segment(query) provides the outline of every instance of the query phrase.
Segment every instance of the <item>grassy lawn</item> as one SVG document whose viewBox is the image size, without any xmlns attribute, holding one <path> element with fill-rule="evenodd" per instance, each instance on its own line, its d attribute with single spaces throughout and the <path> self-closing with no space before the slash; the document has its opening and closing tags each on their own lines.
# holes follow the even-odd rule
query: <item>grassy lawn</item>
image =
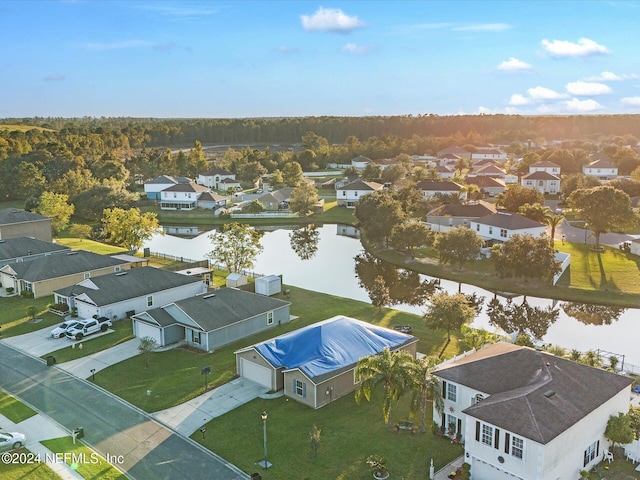
<svg viewBox="0 0 640 480">
<path fill-rule="evenodd" d="M 82 239 L 74 237 L 57 237 L 55 242 L 61 245 L 67 246 L 75 250 L 85 250 L 105 255 L 121 253 L 126 251 L 124 248 L 106 244 L 87 239 Z"/>
<path fill-rule="evenodd" d="M 234 351 L 238 349 L 340 314 L 349 316 L 383 326 L 411 325 L 415 336 L 419 338 L 418 351 L 436 356 L 443 352 L 443 357 L 448 358 L 462 351 L 458 338 L 453 333 L 451 343 L 446 343 L 446 332 L 428 329 L 420 316 L 391 309 L 379 310 L 367 303 L 314 292 L 294 287 L 286 287 L 290 290 L 291 314 L 300 317 L 295 320 L 221 348 L 210 354 L 178 349 L 153 353 L 149 368 L 145 368 L 143 359 L 137 356 L 103 370 L 95 379 L 95 383 L 148 412 L 153 412 L 179 404 L 200 395 L 204 388 L 201 367 L 210 366 L 212 372 L 208 379 L 210 387 L 226 383 L 236 376 Z M 152 394 L 147 397 L 146 390 L 151 390 Z"/>
<path fill-rule="evenodd" d="M 51 313 L 47 312 L 48 305 L 53 303 L 53 296 L 48 296 L 36 299 L 26 299 L 19 296 L 0 298 L 0 319 L 1 333 L 3 337 L 13 336 L 27 333 L 55 325 L 62 322 L 62 318 Z M 38 323 L 33 323 L 25 310 L 32 305 L 36 307 L 38 313 L 36 317 L 43 320 Z"/>
<path fill-rule="evenodd" d="M 635 464 L 620 457 L 615 457 L 612 463 L 602 462 L 591 470 L 588 478 L 591 480 L 598 480 L 602 479 L 613 480 L 634 480 L 640 477 L 638 473 L 635 469 Z"/>
<path fill-rule="evenodd" d="M 36 414 L 36 412 L 12 396 L 1 391 L 0 392 L 0 413 L 14 423 L 19 423 L 31 417 Z"/>
<path fill-rule="evenodd" d="M 76 359 L 108 349 L 133 338 L 132 323 L 130 319 L 126 319 L 115 322 L 112 328 L 115 331 L 95 338 L 89 337 L 82 340 L 83 349 L 67 347 L 60 349 L 42 356 L 43 359 L 50 355 L 56 356 L 56 363 L 61 363 Z"/>
<path fill-rule="evenodd" d="M 294 478 L 313 480 L 338 479 L 347 480 L 372 479 L 372 473 L 365 461 L 370 454 L 381 455 L 386 459 L 391 478 L 414 480 L 427 478 L 431 458 L 437 470 L 464 452 L 461 446 L 451 444 L 449 440 L 433 435 L 430 430 L 432 422 L 431 409 L 427 415 L 427 433 L 391 432 L 383 421 L 381 391 L 377 389 L 369 402 L 355 403 L 353 395 L 347 395 L 318 410 L 314 410 L 295 401 L 281 397 L 271 400 L 257 399 L 207 423 L 204 442 L 199 430 L 191 437 L 247 472 L 259 472 L 265 480 Z M 268 460 L 273 466 L 265 471 L 256 463 L 264 458 L 263 447 L 263 423 L 260 416 L 263 411 L 268 412 L 267 429 Z M 392 409 L 392 419 L 405 420 L 408 414 L 408 398 L 402 398 L 399 404 Z M 313 456 L 308 435 L 314 425 L 321 430 L 321 438 L 317 456 Z M 419 417 L 412 420 L 419 424 Z"/>
<path fill-rule="evenodd" d="M 74 454 L 79 457 L 81 453 L 85 461 L 77 464 L 71 464 L 71 457 L 65 461 L 85 479 L 118 480 L 126 480 L 127 477 L 91 449 L 83 444 L 79 441 L 74 445 L 71 436 L 48 440 L 40 442 L 52 452 L 61 454 L 66 453 Z"/>
<path fill-rule="evenodd" d="M 62 480 L 62 478 L 52 470 L 44 463 L 35 463 L 31 464 L 25 463 L 8 463 L 0 462 L 0 477 L 3 480 Z M 28 454 L 29 450 L 23 448 L 16 451 L 15 453 Z"/>
<path fill-rule="evenodd" d="M 7 200 L 9 201 L 4 201 L 0 202 L 0 210 L 11 208 L 24 209 L 25 204 L 25 200 Z"/>
</svg>

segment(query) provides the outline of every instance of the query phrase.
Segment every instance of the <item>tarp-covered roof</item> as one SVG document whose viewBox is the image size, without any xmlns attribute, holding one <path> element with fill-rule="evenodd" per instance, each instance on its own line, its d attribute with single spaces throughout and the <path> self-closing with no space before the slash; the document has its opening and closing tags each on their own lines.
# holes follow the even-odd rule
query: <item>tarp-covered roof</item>
<svg viewBox="0 0 640 480">
<path fill-rule="evenodd" d="M 374 325 L 348 317 L 338 316 L 300 329 L 253 346 L 267 361 L 277 368 L 283 367 L 287 369 L 298 368 L 311 379 L 357 363 L 360 358 L 380 353 L 385 348 L 394 349 L 417 340 L 415 337 L 390 329 Z"/>
</svg>

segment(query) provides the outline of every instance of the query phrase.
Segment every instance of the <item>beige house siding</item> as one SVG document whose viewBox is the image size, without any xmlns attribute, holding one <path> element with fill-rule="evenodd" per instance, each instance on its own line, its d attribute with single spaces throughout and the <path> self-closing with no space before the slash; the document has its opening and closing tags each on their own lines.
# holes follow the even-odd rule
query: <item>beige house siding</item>
<svg viewBox="0 0 640 480">
<path fill-rule="evenodd" d="M 0 239 L 5 239 L 24 237 L 32 237 L 43 241 L 52 242 L 51 221 L 50 219 L 45 219 L 41 220 L 36 220 L 28 222 L 0 225 Z"/>
<path fill-rule="evenodd" d="M 53 294 L 54 291 L 74 285 L 83 281 L 87 272 L 84 272 L 42 281 L 32 283 L 34 298 L 37 298 Z M 124 264 L 120 265 L 107 267 L 90 271 L 90 278 L 113 273 L 116 272 L 117 266 L 122 271 L 130 269 L 130 264 Z M 20 291 L 23 287 L 23 282 L 21 281 Z"/>
</svg>

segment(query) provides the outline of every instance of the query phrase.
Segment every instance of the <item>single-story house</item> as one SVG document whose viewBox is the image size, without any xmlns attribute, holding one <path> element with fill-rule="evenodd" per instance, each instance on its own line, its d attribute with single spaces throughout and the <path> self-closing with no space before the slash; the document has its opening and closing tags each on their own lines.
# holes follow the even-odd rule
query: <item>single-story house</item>
<svg viewBox="0 0 640 480">
<path fill-rule="evenodd" d="M 215 210 L 219 208 L 222 208 L 226 207 L 230 197 L 221 196 L 209 191 L 205 191 L 201 192 L 197 198 L 197 207 L 199 208 Z"/>
<path fill-rule="evenodd" d="M 494 178 L 503 179 L 506 175 L 505 170 L 495 165 L 491 164 L 483 164 L 485 165 L 474 166 L 469 176 L 473 176 L 478 177 L 485 176 Z"/>
<path fill-rule="evenodd" d="M 465 180 L 466 183 L 470 185 L 477 185 L 481 192 L 492 197 L 500 194 L 504 192 L 506 188 L 506 184 L 504 180 L 499 178 L 495 178 L 487 176 L 478 176 L 474 177 L 468 176 Z"/>
<path fill-rule="evenodd" d="M 541 172 L 545 172 L 556 176 L 560 176 L 561 172 L 561 167 L 553 162 L 549 161 L 540 161 L 529 166 L 529 173 Z"/>
<path fill-rule="evenodd" d="M 455 175 L 455 169 L 448 166 L 441 165 L 443 166 L 437 165 L 434 169 L 441 179 L 452 179 Z"/>
<path fill-rule="evenodd" d="M 450 181 L 443 181 L 423 180 L 418 182 L 416 187 L 422 194 L 424 198 L 430 198 L 437 195 L 446 195 L 457 194 L 463 199 L 467 199 L 467 193 L 463 190 L 463 186 L 457 183 Z"/>
<path fill-rule="evenodd" d="M 144 183 L 144 190 L 148 199 L 155 199 L 159 200 L 161 198 L 160 193 L 161 191 L 174 185 L 186 183 L 190 183 L 192 181 L 186 177 L 162 175 Z"/>
<path fill-rule="evenodd" d="M 471 154 L 471 161 L 474 162 L 480 160 L 489 159 L 504 162 L 506 161 L 508 157 L 506 153 L 502 152 L 500 149 L 493 147 L 477 147 L 476 151 Z"/>
<path fill-rule="evenodd" d="M 293 187 L 285 187 L 268 193 L 267 193 L 257 198 L 257 201 L 268 211 L 276 211 L 288 208 L 289 203 Z"/>
<path fill-rule="evenodd" d="M 236 351 L 236 366 L 238 374 L 276 391 L 284 389 L 284 395 L 314 408 L 318 408 L 354 391 L 359 382 L 354 373 L 358 360 L 363 357 L 378 354 L 388 347 L 391 351 L 407 350 L 415 357 L 418 339 L 410 335 L 344 316 L 336 316 L 329 319 L 313 324 L 266 341 Z"/>
<path fill-rule="evenodd" d="M 545 235 L 546 231 L 546 225 L 528 218 L 516 213 L 504 212 L 501 211 L 496 213 L 490 214 L 470 221 L 470 228 L 475 231 L 484 240 L 489 242 L 493 241 L 504 242 L 516 234 L 524 235 L 529 234 L 535 237 Z"/>
<path fill-rule="evenodd" d="M 370 182 L 358 179 L 348 184 L 336 189 L 337 206 L 344 206 L 348 208 L 354 208 L 357 201 L 365 195 L 384 189 L 384 185 L 376 182 Z"/>
<path fill-rule="evenodd" d="M 498 212 L 496 208 L 493 204 L 482 201 L 464 204 L 445 204 L 429 212 L 426 217 L 426 224 L 433 230 L 439 232 L 444 232 L 456 227 L 463 226 L 469 227 L 470 221 Z"/>
<path fill-rule="evenodd" d="M 591 156 L 594 160 L 582 167 L 583 174 L 597 177 L 600 180 L 610 180 L 618 177 L 618 168 L 609 157 L 602 155 L 595 156 Z"/>
<path fill-rule="evenodd" d="M 40 240 L 30 237 L 15 237 L 17 238 L 0 239 L 0 267 L 9 264 L 31 261 L 35 259 L 54 254 L 70 252 L 70 248 L 65 246 L 52 243 Z"/>
<path fill-rule="evenodd" d="M 182 183 L 170 186 L 160 192 L 160 206 L 161 210 L 191 210 L 198 207 L 198 199 L 201 194 L 210 190 L 208 188 L 191 182 L 187 183 Z"/>
<path fill-rule="evenodd" d="M 240 186 L 240 183 L 236 181 L 234 174 L 224 169 L 216 167 L 199 174 L 196 180 L 197 184 L 205 186 L 212 189 L 221 190 L 225 190 L 233 184 L 233 186 Z M 224 180 L 231 180 L 231 182 L 227 184 L 223 183 Z"/>
<path fill-rule="evenodd" d="M 521 185 L 526 188 L 534 188 L 544 194 L 558 194 L 560 191 L 561 178 L 555 175 L 548 173 L 545 171 L 535 171 L 537 172 L 530 173 L 522 177 Z"/>
<path fill-rule="evenodd" d="M 8 264 L 0 268 L 0 282 L 4 288 L 13 287 L 16 294 L 20 294 L 24 291 L 32 292 L 35 298 L 51 295 L 55 290 L 69 286 L 86 279 L 97 277 L 127 270 L 132 265 L 128 261 L 83 250 L 77 250 L 40 257 L 31 261 Z"/>
<path fill-rule="evenodd" d="M 438 162 L 440 166 L 450 166 L 455 168 L 455 165 L 463 158 L 467 159 L 468 161 L 468 158 L 463 156 L 459 156 L 452 153 L 448 153 L 438 157 Z"/>
<path fill-rule="evenodd" d="M 577 479 L 581 470 L 588 470 L 600 462 L 609 443 L 604 434 L 609 418 L 628 411 L 629 405 L 631 378 L 575 362 L 540 351 L 503 342 L 500 342 L 442 364 L 433 372 L 441 384 L 444 401 L 444 412 L 434 411 L 434 421 L 450 436 L 460 435 L 464 441 L 465 461 L 470 464 L 474 480 L 516 480 Z"/>
<path fill-rule="evenodd" d="M 200 277 L 185 275 L 152 267 L 146 266 L 99 277 L 89 278 L 69 287 L 54 291 L 55 303 L 66 303 L 71 309 L 75 307 L 80 318 L 105 317 L 112 319 L 119 319 L 163 305 L 206 292 L 207 288 L 205 283 Z"/>
<path fill-rule="evenodd" d="M 132 316 L 134 335 L 140 338 L 147 336 L 154 338 L 159 346 L 164 346 L 178 342 L 182 342 L 205 351 L 210 351 L 246 337 L 290 321 L 290 302 L 263 296 L 233 288 L 222 288 L 215 291 L 177 301 Z"/>
<path fill-rule="evenodd" d="M 36 213 L 14 208 L 0 209 L 0 239 L 6 239 L 22 237 L 32 237 L 47 242 L 52 242 L 51 218 Z"/>
<path fill-rule="evenodd" d="M 360 155 L 351 160 L 351 166 L 357 169 L 358 170 L 364 170 L 366 167 L 371 161 L 372 160 L 362 155 Z"/>
<path fill-rule="evenodd" d="M 437 156 L 441 159 L 446 157 L 447 155 L 451 155 L 455 156 L 459 158 L 464 158 L 471 161 L 471 152 L 462 147 L 456 146 L 451 146 L 437 152 Z"/>
</svg>

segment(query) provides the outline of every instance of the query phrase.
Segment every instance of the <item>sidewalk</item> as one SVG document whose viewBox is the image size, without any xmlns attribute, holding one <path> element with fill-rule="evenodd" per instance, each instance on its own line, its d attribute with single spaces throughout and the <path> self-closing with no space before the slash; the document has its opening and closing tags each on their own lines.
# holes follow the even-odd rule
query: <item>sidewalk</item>
<svg viewBox="0 0 640 480">
<path fill-rule="evenodd" d="M 4 416 L 0 414 L 0 426 L 3 431 L 14 431 L 22 433 L 26 436 L 26 442 L 25 447 L 34 454 L 39 456 L 41 462 L 44 463 L 64 480 L 82 480 L 84 478 L 63 461 L 50 461 L 55 459 L 55 454 L 61 452 L 52 452 L 40 443 L 41 441 L 51 439 L 69 436 L 71 432 L 68 432 L 46 417 L 37 414 L 17 424 L 12 422 Z"/>
<path fill-rule="evenodd" d="M 61 369 L 66 371 L 80 378 L 86 379 L 92 376 L 92 368 L 97 372 L 101 370 L 139 354 L 138 347 L 140 343 L 139 339 L 135 338 L 110 348 L 78 359 L 56 365 Z"/>
</svg>

